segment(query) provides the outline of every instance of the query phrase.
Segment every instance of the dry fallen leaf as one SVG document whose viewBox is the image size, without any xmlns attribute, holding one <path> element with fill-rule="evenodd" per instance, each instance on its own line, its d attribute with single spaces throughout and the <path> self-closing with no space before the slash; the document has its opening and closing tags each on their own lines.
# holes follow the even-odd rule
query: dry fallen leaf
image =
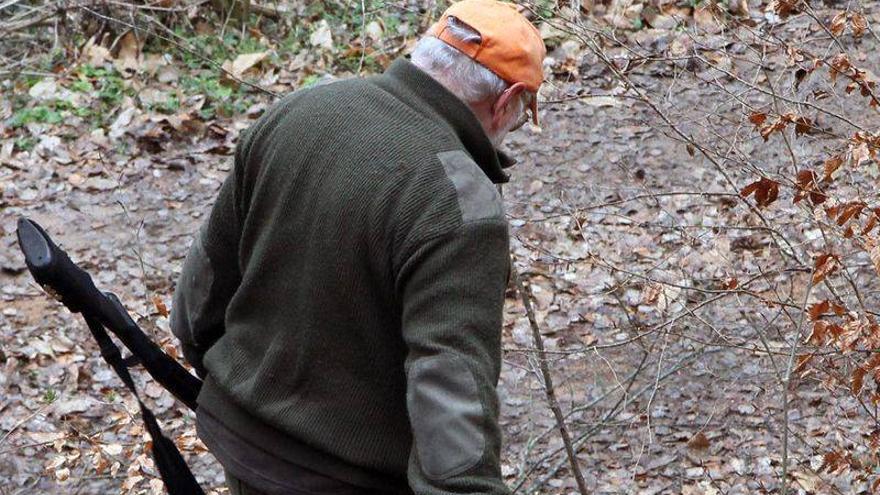
<svg viewBox="0 0 880 495">
<path fill-rule="evenodd" d="M 833 18 L 830 24 L 829 29 L 831 33 L 835 36 L 840 36 L 845 29 L 846 25 L 846 12 L 840 12 Z"/>
<path fill-rule="evenodd" d="M 310 35 L 309 40 L 310 44 L 316 47 L 319 47 L 329 51 L 333 49 L 333 39 L 329 24 L 326 19 L 322 19 L 315 24 L 316 27 Z"/>
<path fill-rule="evenodd" d="M 824 280 L 827 276 L 837 270 L 839 263 L 837 256 L 829 253 L 825 253 L 818 256 L 815 263 L 812 281 L 813 284 L 817 284 Z"/>
<path fill-rule="evenodd" d="M 124 447 L 120 444 L 115 443 L 113 444 L 100 445 L 101 450 L 108 455 L 114 456 L 118 455 L 122 453 L 123 448 Z"/>
<path fill-rule="evenodd" d="M 80 413 L 88 410 L 93 406 L 93 401 L 90 399 L 79 397 L 65 400 L 61 400 L 55 403 L 53 410 L 53 414 L 59 417 L 65 416 L 74 413 Z"/>
<path fill-rule="evenodd" d="M 749 13 L 749 7 L 748 0 L 734 0 L 728 3 L 728 8 L 730 13 L 737 16 L 748 17 Z"/>
<path fill-rule="evenodd" d="M 144 479 L 144 477 L 139 475 L 131 475 L 126 478 L 122 484 L 122 488 L 125 492 L 130 491 Z"/>
<path fill-rule="evenodd" d="M 646 284 L 642 292 L 642 304 L 649 305 L 655 305 L 658 301 L 662 292 L 662 285 L 654 283 L 649 283 L 651 284 Z"/>
<path fill-rule="evenodd" d="M 237 78 L 241 78 L 245 73 L 254 68 L 269 55 L 270 51 L 265 51 L 239 55 L 232 61 L 226 61 L 222 66 L 223 69 Z"/>
<path fill-rule="evenodd" d="M 132 106 L 121 112 L 110 126 L 108 136 L 113 139 L 117 139 L 123 136 L 127 131 L 134 117 L 138 110 L 136 107 Z"/>
<path fill-rule="evenodd" d="M 697 432 L 688 442 L 688 447 L 695 450 L 704 450 L 708 449 L 711 445 L 710 441 L 703 432 Z"/>
<path fill-rule="evenodd" d="M 864 16 L 860 13 L 856 13 L 851 16 L 851 25 L 854 37 L 860 37 L 866 32 L 867 28 L 867 22 Z"/>
<path fill-rule="evenodd" d="M 852 394 L 858 396 L 862 389 L 866 372 L 864 368 L 858 366 L 853 372 L 851 379 L 851 390 Z"/>
<path fill-rule="evenodd" d="M 140 67 L 140 61 L 141 47 L 136 34 L 133 30 L 128 30 L 119 40 L 116 45 L 117 51 L 115 65 L 119 72 L 124 73 L 128 71 L 133 72 L 137 71 Z"/>
<path fill-rule="evenodd" d="M 384 34 L 385 29 L 382 23 L 375 20 L 367 24 L 364 29 L 366 36 L 374 42 L 380 42 Z"/>
<path fill-rule="evenodd" d="M 154 478 L 149 481 L 151 495 L 161 495 L 165 492 L 164 488 L 164 484 L 162 480 L 157 478 Z"/>
<path fill-rule="evenodd" d="M 57 99 L 61 96 L 60 94 L 58 85 L 54 78 L 45 78 L 32 86 L 28 91 L 28 95 L 38 101 L 52 101 Z"/>
<path fill-rule="evenodd" d="M 812 354 L 805 354 L 797 356 L 797 361 L 795 366 L 793 369 L 793 373 L 799 374 L 804 371 L 807 365 L 812 359 L 814 355 Z"/>
<path fill-rule="evenodd" d="M 704 30 L 708 33 L 713 34 L 720 32 L 723 28 L 716 15 L 715 6 L 704 3 L 698 6 L 694 11 L 693 16 L 696 24 L 700 29 Z"/>
<path fill-rule="evenodd" d="M 78 186 L 82 185 L 85 180 L 85 178 L 80 175 L 76 173 L 73 173 L 68 176 L 68 182 L 75 187 Z"/>
<path fill-rule="evenodd" d="M 86 43 L 81 52 L 84 63 L 98 67 L 104 64 L 106 61 L 111 59 L 110 50 L 96 43 L 94 37 Z"/>
<path fill-rule="evenodd" d="M 70 474 L 70 470 L 67 468 L 60 468 L 62 469 L 55 470 L 54 475 L 57 480 L 62 482 L 67 480 L 69 478 Z"/>
<path fill-rule="evenodd" d="M 868 251 L 871 261 L 878 276 L 880 276 L 880 242 L 878 242 L 876 238 L 870 237 L 866 242 L 866 247 Z"/>
<path fill-rule="evenodd" d="M 169 312 L 166 306 L 163 301 L 159 295 L 153 295 L 153 301 L 154 305 L 159 315 L 166 318 L 169 316 Z"/>
<path fill-rule="evenodd" d="M 767 114 L 760 112 L 752 112 L 749 116 L 749 121 L 757 127 L 761 127 L 767 119 Z"/>
<path fill-rule="evenodd" d="M 773 203 L 778 198 L 779 190 L 779 183 L 767 178 L 762 178 L 743 188 L 740 192 L 741 197 L 746 198 L 754 193 L 756 202 L 759 207 L 767 206 Z"/>
<path fill-rule="evenodd" d="M 154 399 L 159 398 L 162 394 L 164 390 L 161 386 L 158 385 L 154 382 L 148 382 L 144 390 L 145 395 Z"/>
<path fill-rule="evenodd" d="M 833 173 L 843 164 L 843 159 L 840 155 L 836 155 L 829 158 L 824 162 L 824 180 L 829 181 L 832 177 Z"/>
<path fill-rule="evenodd" d="M 791 475 L 797 485 L 808 493 L 820 493 L 818 490 L 825 485 L 822 478 L 812 473 L 796 471 L 791 473 Z"/>
<path fill-rule="evenodd" d="M 870 158 L 870 151 L 866 142 L 861 142 L 856 146 L 852 147 L 850 151 L 851 155 L 851 161 L 855 166 L 859 166 Z"/>
</svg>

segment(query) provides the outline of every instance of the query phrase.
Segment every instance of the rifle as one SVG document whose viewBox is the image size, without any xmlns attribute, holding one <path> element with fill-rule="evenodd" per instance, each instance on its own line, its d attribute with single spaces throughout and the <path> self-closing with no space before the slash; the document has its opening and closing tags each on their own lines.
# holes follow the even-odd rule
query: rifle
<svg viewBox="0 0 880 495">
<path fill-rule="evenodd" d="M 58 300 L 73 313 L 81 313 L 98 344 L 102 356 L 138 400 L 142 416 L 152 440 L 152 456 L 170 495 L 204 495 L 174 443 L 163 434 L 152 411 L 141 400 L 128 368 L 140 363 L 156 381 L 193 411 L 197 408 L 196 400 L 203 381 L 188 372 L 182 365 L 162 351 L 143 331 L 131 317 L 114 294 L 98 290 L 89 274 L 76 265 L 63 250 L 56 245 L 42 227 L 27 218 L 20 217 L 17 226 L 17 236 L 28 270 L 45 291 Z M 123 359 L 120 350 L 107 333 L 108 328 L 130 351 L 133 359 Z"/>
</svg>

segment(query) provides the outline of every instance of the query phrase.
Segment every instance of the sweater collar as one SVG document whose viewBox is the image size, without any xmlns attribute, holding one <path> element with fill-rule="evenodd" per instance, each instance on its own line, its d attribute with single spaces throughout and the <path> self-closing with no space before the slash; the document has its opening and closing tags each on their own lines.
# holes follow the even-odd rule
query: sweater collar
<svg viewBox="0 0 880 495">
<path fill-rule="evenodd" d="M 513 165 L 513 160 L 505 154 L 495 149 L 478 120 L 468 106 L 439 82 L 407 60 L 402 58 L 392 63 L 382 76 L 375 78 L 378 84 L 418 111 L 434 119 L 439 118 L 450 126 L 467 151 L 493 183 L 506 183 L 510 177 L 501 169 Z"/>
</svg>

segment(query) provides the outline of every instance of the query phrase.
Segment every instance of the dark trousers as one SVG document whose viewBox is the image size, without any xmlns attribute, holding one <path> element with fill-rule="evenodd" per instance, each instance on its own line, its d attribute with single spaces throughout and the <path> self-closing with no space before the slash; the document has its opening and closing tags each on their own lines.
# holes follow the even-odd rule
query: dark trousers
<svg viewBox="0 0 880 495">
<path fill-rule="evenodd" d="M 265 495 L 265 493 L 252 488 L 245 484 L 235 477 L 227 470 L 225 474 L 227 484 L 230 491 L 230 495 Z"/>
<path fill-rule="evenodd" d="M 322 488 L 315 491 L 307 489 L 288 491 L 284 491 L 285 495 L 384 495 L 379 492 L 367 489 L 358 489 L 347 486 L 336 488 Z M 270 495 L 266 492 L 258 490 L 248 485 L 237 478 L 227 470 L 225 470 L 226 481 L 231 495 Z"/>
</svg>

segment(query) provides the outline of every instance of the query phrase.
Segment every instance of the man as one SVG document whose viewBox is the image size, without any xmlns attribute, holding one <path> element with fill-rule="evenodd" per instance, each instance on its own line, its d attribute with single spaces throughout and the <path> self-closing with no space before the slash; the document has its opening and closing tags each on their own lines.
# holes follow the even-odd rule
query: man
<svg viewBox="0 0 880 495">
<path fill-rule="evenodd" d="M 500 475 L 497 383 L 499 375 L 503 297 L 509 273 L 508 232 L 501 199 L 493 183 L 505 182 L 508 160 L 495 149 L 509 131 L 525 122 L 527 107 L 537 119 L 535 96 L 541 81 L 545 49 L 537 30 L 511 5 L 490 0 L 465 0 L 450 7 L 415 48 L 410 61 L 398 60 L 381 76 L 341 81 L 295 92 L 280 101 L 244 133 L 236 149 L 234 167 L 185 261 L 174 299 L 172 330 L 181 341 L 186 358 L 206 381 L 198 400 L 198 433 L 226 470 L 231 493 L 350 494 L 387 493 L 444 494 L 507 494 Z"/>
</svg>

